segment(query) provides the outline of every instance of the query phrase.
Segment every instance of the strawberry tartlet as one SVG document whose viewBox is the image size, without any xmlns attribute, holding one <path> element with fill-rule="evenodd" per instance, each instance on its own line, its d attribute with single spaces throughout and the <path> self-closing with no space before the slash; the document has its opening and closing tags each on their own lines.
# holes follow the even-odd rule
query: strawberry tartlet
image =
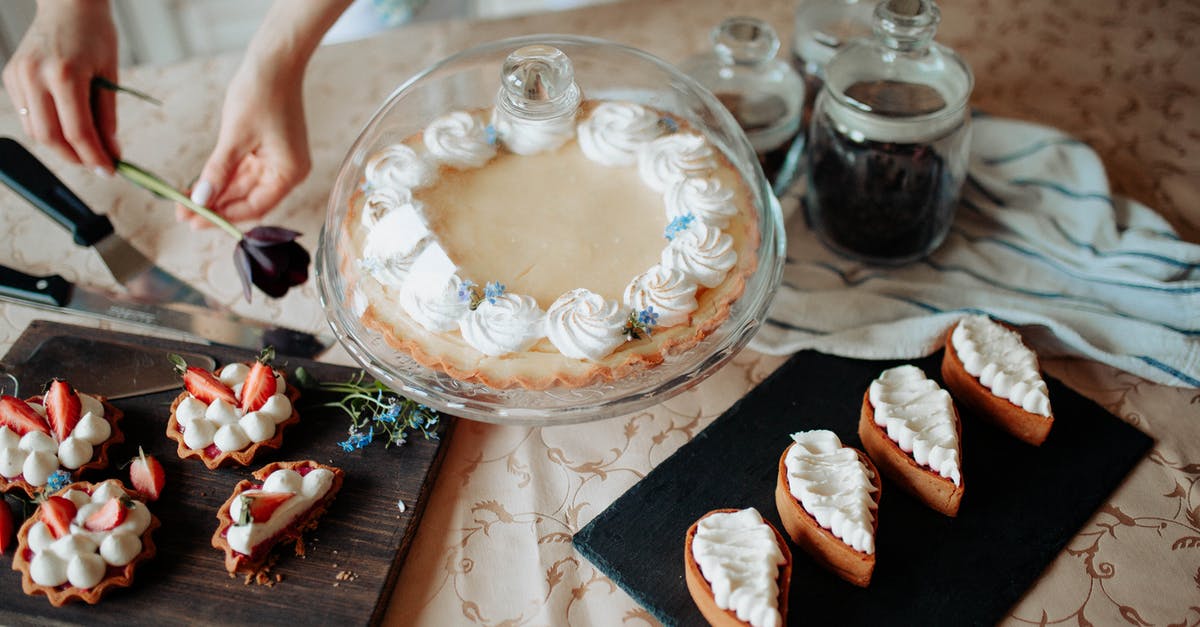
<svg viewBox="0 0 1200 627">
<path fill-rule="evenodd" d="M 302 533 L 316 527 L 319 519 L 333 501 L 342 484 L 343 472 L 337 468 L 308 460 L 296 462 L 274 462 L 253 473 L 254 481 L 243 480 L 235 486 L 232 496 L 222 505 L 217 515 L 219 525 L 212 538 L 212 546 L 225 551 L 225 565 L 229 573 L 243 572 L 254 573 L 266 566 L 274 546 L 290 541 L 295 543 L 296 555 L 303 555 Z"/>
<path fill-rule="evenodd" d="M 30 497 L 46 485 L 52 474 L 60 470 L 69 473 L 72 479 L 77 479 L 84 471 L 106 467 L 108 450 L 111 445 L 124 441 L 124 437 L 117 424 L 124 414 L 103 397 L 78 393 L 66 381 L 54 380 L 44 395 L 23 400 L 12 396 L 0 396 L 0 493 L 20 488 Z"/>
<path fill-rule="evenodd" d="M 13 558 L 12 569 L 21 572 L 23 591 L 29 595 L 45 595 L 55 607 L 77 600 L 95 605 L 108 589 L 131 586 L 136 566 L 154 555 L 157 551 L 150 535 L 160 524 L 146 506 L 114 479 L 97 484 L 81 482 L 70 484 L 41 503 L 37 512 L 24 523 L 18 534 L 18 546 Z"/>
<path fill-rule="evenodd" d="M 272 368 L 269 364 L 270 355 L 251 363 L 232 363 L 215 372 L 188 366 L 180 360 L 176 362 L 182 373 L 185 389 L 172 404 L 166 435 L 177 442 L 177 453 L 182 458 L 198 458 L 210 469 L 231 465 L 248 465 L 262 448 L 277 449 L 282 445 L 283 431 L 287 427 L 298 422 L 300 417 L 293 404 L 301 396 L 298 389 L 288 384 L 283 373 Z"/>
</svg>

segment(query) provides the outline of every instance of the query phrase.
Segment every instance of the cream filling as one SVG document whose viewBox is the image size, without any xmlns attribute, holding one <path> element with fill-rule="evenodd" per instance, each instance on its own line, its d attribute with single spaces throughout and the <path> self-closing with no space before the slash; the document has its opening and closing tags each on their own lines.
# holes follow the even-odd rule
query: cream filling
<svg viewBox="0 0 1200 627">
<path fill-rule="evenodd" d="M 735 512 L 710 514 L 699 522 L 692 543 L 692 553 L 701 573 L 710 584 L 717 606 L 732 612 L 742 621 L 757 627 L 777 627 L 783 623 L 778 606 L 778 586 L 779 566 L 785 562 L 774 533 L 754 507 Z"/>
<path fill-rule="evenodd" d="M 912 455 L 916 462 L 933 470 L 956 485 L 961 485 L 959 461 L 959 442 L 953 405 L 949 393 L 925 376 L 924 372 L 914 366 L 907 365 L 885 370 L 870 386 L 868 396 L 874 412 L 874 420 L 903 451 Z"/>
<path fill-rule="evenodd" d="M 876 491 L 872 481 L 873 476 L 854 449 L 844 447 L 834 432 L 823 430 L 816 430 L 791 434 L 795 444 L 789 447 L 785 459 L 789 491 L 818 523 L 855 550 L 868 554 L 874 553 L 874 512 L 878 506 L 873 495 Z"/>
<path fill-rule="evenodd" d="M 1036 354 L 1023 344 L 1019 335 L 985 316 L 976 315 L 963 318 L 957 325 L 951 335 L 952 346 L 968 373 L 975 377 L 996 396 L 1003 398 L 1027 412 L 1049 417 L 1051 412 L 1047 386 L 1041 377 Z"/>
<path fill-rule="evenodd" d="M 109 531 L 89 531 L 84 526 L 85 520 L 113 498 L 121 498 L 127 496 L 117 480 L 108 480 L 99 485 L 91 495 L 79 490 L 71 490 L 63 495 L 77 505 L 77 513 L 70 525 L 70 532 L 56 540 L 46 525 L 39 520 L 32 525 L 27 536 L 28 546 L 34 555 L 30 562 L 30 574 L 34 582 L 40 585 L 55 587 L 66 583 L 82 589 L 92 588 L 102 580 L 109 566 L 123 566 L 131 562 L 142 550 L 141 536 L 150 524 L 151 514 L 141 501 L 132 500 L 124 521 Z"/>
<path fill-rule="evenodd" d="M 246 555 L 252 554 L 255 547 L 274 536 L 292 524 L 326 494 L 332 485 L 333 473 L 325 468 L 315 468 L 302 477 L 296 471 L 288 469 L 276 470 L 267 477 L 261 489 L 244 491 L 234 498 L 229 511 L 230 518 L 235 522 L 228 528 L 226 539 L 233 550 Z M 291 493 L 295 495 L 280 505 L 267 521 L 238 525 L 243 505 L 242 496 L 251 496 L 263 493 Z"/>
</svg>

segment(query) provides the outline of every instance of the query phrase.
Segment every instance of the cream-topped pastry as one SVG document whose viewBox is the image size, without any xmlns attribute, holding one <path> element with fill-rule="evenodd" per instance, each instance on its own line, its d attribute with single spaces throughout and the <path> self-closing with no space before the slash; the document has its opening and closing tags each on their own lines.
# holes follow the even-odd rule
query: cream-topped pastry
<svg viewBox="0 0 1200 627">
<path fill-rule="evenodd" d="M 238 363 L 229 364 L 215 372 L 187 366 L 178 356 L 171 356 L 182 375 L 185 389 L 173 402 L 166 430 L 167 436 L 177 442 L 177 453 L 182 458 L 198 458 L 210 469 L 232 464 L 247 465 L 262 448 L 277 448 L 281 446 L 284 429 L 300 420 L 294 404 L 300 393 L 295 387 L 289 386 L 283 373 L 268 365 L 273 353 L 269 348 L 259 360 L 248 364 Z"/>
<path fill-rule="evenodd" d="M 886 370 L 864 391 L 858 426 L 858 434 L 867 453 L 883 474 L 933 509 L 949 516 L 956 516 L 965 490 L 962 468 L 961 422 L 951 396 L 916 367 L 907 365 Z"/>
<path fill-rule="evenodd" d="M 76 475 L 82 467 L 98 467 L 106 464 L 105 448 L 124 439 L 113 426 L 122 413 L 96 396 L 76 392 L 64 381 L 55 381 L 45 395 L 22 400 L 11 396 L 0 397 L 0 492 L 11 486 L 21 487 L 28 493 L 46 485 L 51 475 L 60 469 Z M 47 410 L 46 402 L 58 403 L 51 412 Z"/>
<path fill-rule="evenodd" d="M 1025 411 L 1047 417 L 1051 415 L 1048 389 L 1040 374 L 1037 356 L 1025 346 L 1018 334 L 983 315 L 973 315 L 962 319 L 951 334 L 954 350 L 968 373 L 975 377 L 996 396 L 1006 399 Z"/>
<path fill-rule="evenodd" d="M 255 443 L 265 442 L 274 436 L 278 425 L 291 417 L 293 410 L 292 404 L 287 395 L 287 382 L 280 373 L 275 373 L 276 390 L 257 411 L 246 412 L 241 406 L 241 393 L 250 369 L 246 364 L 234 363 L 221 368 L 218 379 L 233 390 L 237 404 L 218 398 L 208 404 L 189 393 L 176 407 L 175 412 L 183 437 L 183 443 L 193 450 L 204 450 L 211 446 L 215 447 L 215 454 L 242 450 Z"/>
<path fill-rule="evenodd" d="M 264 480 L 261 488 L 242 491 L 230 506 L 229 515 L 234 522 L 227 532 L 227 540 L 235 551 L 248 555 L 254 553 L 256 547 L 275 536 L 327 494 L 333 482 L 333 472 L 323 468 L 316 468 L 302 476 L 293 469 L 283 468 L 273 472 Z M 256 520 L 252 513 L 254 500 L 261 498 L 278 498 L 264 495 L 290 495 L 284 500 L 263 520 Z"/>
<path fill-rule="evenodd" d="M 780 591 L 778 583 L 780 567 L 787 561 L 778 544 L 775 533 L 754 507 L 738 511 L 713 513 L 699 520 L 691 544 L 692 554 L 704 578 L 709 582 L 717 607 L 732 612 L 739 620 L 756 627 L 777 627 L 783 623 L 778 600 Z"/>
<path fill-rule="evenodd" d="M 22 582 L 26 594 L 46 594 L 55 606 L 77 599 L 95 604 L 108 586 L 129 586 L 136 563 L 153 556 L 155 548 L 148 535 L 159 525 L 146 506 L 116 480 L 109 480 L 98 484 L 74 483 L 42 502 L 36 514 L 26 521 L 18 535 L 20 543 L 12 566 L 23 573 Z"/>
<path fill-rule="evenodd" d="M 787 450 L 785 461 L 790 492 L 819 523 L 855 550 L 869 554 L 874 553 L 874 513 L 878 506 L 874 496 L 878 492 L 873 483 L 874 475 L 861 460 L 856 450 L 843 446 L 836 434 L 825 429 L 791 434 L 795 444 Z"/>
<path fill-rule="evenodd" d="M 961 484 L 959 461 L 959 442 L 954 407 L 949 393 L 927 377 L 921 369 L 910 365 L 904 365 L 883 371 L 871 384 L 868 392 L 869 400 L 874 409 L 874 423 L 885 429 L 889 438 L 905 452 L 911 454 L 917 463 L 927 467 L 957 485 Z"/>
<path fill-rule="evenodd" d="M 355 196 L 348 234 L 360 256 L 354 263 L 365 275 L 355 286 L 354 298 L 365 303 L 364 321 L 418 361 L 458 378 L 499 387 L 578 386 L 657 364 L 668 351 L 684 350 L 712 332 L 726 317 L 756 264 L 757 226 L 751 191 L 721 153 L 685 122 L 632 102 L 586 101 L 575 115 L 539 123 L 505 119 L 500 113 L 457 111 L 437 118 L 418 136 L 379 151 L 368 160 L 364 192 Z M 403 189 L 394 195 L 379 192 L 387 186 Z M 437 165 L 429 177 L 423 168 Z"/>
<path fill-rule="evenodd" d="M 252 481 L 244 480 L 238 483 L 232 494 L 216 514 L 219 524 L 212 538 L 212 546 L 224 550 L 226 568 L 230 573 L 257 570 L 267 563 L 272 548 L 284 542 L 293 541 L 297 543 L 298 554 L 302 555 L 301 534 L 314 526 L 332 502 L 342 483 L 343 474 L 340 469 L 310 461 L 271 463 L 255 472 Z"/>
</svg>

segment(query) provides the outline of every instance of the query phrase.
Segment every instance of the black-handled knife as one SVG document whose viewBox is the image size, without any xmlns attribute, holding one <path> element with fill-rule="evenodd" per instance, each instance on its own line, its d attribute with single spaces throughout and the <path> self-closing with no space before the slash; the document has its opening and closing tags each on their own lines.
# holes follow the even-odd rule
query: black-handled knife
<svg viewBox="0 0 1200 627">
<path fill-rule="evenodd" d="M 0 137 L 0 180 L 25 198 L 73 234 L 74 242 L 81 246 L 92 246 L 114 233 L 113 225 L 107 217 L 95 213 L 21 144 L 9 137 Z"/>
<path fill-rule="evenodd" d="M 177 303 L 162 305 L 138 301 L 122 295 L 108 293 L 75 285 L 58 275 L 35 276 L 0 264 L 0 299 L 57 310 L 65 309 L 87 315 L 115 319 L 140 325 L 177 330 L 197 340 L 257 350 L 272 345 L 280 354 L 311 358 L 317 356 L 333 343 L 331 338 L 271 325 L 232 314 L 192 305 Z"/>
<path fill-rule="evenodd" d="M 156 303 L 170 303 L 175 302 L 218 308 L 222 306 L 187 284 L 158 267 L 115 233 L 108 217 L 96 214 L 31 153 L 15 140 L 8 137 L 0 137 L 0 180 L 73 234 L 76 243 L 95 248 L 114 278 L 136 299 Z"/>
</svg>

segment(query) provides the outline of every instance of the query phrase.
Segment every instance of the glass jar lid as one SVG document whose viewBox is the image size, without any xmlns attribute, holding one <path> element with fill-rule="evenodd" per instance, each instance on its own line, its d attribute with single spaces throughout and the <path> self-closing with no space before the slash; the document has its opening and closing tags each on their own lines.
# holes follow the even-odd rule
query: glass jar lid
<svg viewBox="0 0 1200 627">
<path fill-rule="evenodd" d="M 933 41 L 940 18 L 940 12 L 933 0 L 884 0 L 876 6 L 873 21 L 873 37 L 856 40 L 835 55 L 826 68 L 826 88 L 840 106 L 831 114 L 844 131 L 882 141 L 919 141 L 945 134 L 959 124 L 973 87 L 973 75 L 966 63 L 951 49 Z"/>
</svg>

